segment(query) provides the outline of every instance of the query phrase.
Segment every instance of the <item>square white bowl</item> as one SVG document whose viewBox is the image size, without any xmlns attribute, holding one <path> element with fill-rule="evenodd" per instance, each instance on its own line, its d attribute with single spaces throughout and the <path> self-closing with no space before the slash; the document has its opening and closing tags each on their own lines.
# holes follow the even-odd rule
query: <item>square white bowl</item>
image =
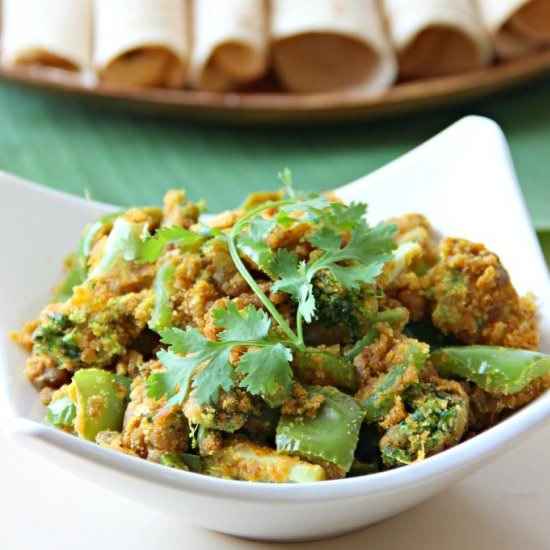
<svg viewBox="0 0 550 550">
<path fill-rule="evenodd" d="M 190 523 L 235 535 L 268 540 L 294 540 L 320 538 L 357 529 L 407 509 L 455 483 L 540 427 L 550 415 L 550 393 L 485 433 L 418 464 L 365 477 L 300 485 L 263 485 L 224 480 L 173 470 L 102 448 L 66 434 L 41 422 L 44 412 L 36 393 L 23 377 L 24 352 L 8 340 L 7 333 L 35 317 L 49 298 L 48 289 L 60 280 L 62 258 L 76 246 L 82 226 L 113 206 L 86 201 L 31 184 L 8 174 L 0 174 L 0 217 L 4 229 L 0 236 L 3 259 L 0 274 L 0 402 L 7 426 L 15 437 L 63 467 L 120 493 L 186 518 Z M 535 292 L 541 317 L 542 351 L 550 352 L 550 281 L 544 260 L 519 189 L 504 136 L 495 122 L 479 117 L 467 117 L 413 151 L 385 167 L 337 191 L 342 199 L 368 201 L 371 222 L 414 211 L 424 213 L 441 233 L 484 242 L 502 258 L 520 292 Z"/>
</svg>

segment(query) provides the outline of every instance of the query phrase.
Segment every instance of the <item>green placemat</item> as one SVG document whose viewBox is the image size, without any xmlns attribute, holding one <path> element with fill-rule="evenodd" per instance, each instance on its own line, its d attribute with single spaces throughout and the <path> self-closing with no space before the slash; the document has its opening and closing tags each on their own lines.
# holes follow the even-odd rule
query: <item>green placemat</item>
<svg viewBox="0 0 550 550">
<path fill-rule="evenodd" d="M 4 84 L 0 86 L 0 168 L 51 186 L 80 195 L 87 189 L 97 199 L 126 205 L 158 201 L 165 189 L 175 186 L 185 186 L 193 197 L 205 197 L 213 211 L 235 204 L 250 190 L 276 186 L 275 173 L 284 166 L 290 166 L 301 186 L 314 190 L 323 190 L 349 182 L 392 160 L 463 116 L 472 113 L 490 116 L 502 125 L 508 137 L 531 215 L 537 227 L 550 229 L 550 134 L 550 79 L 463 106 L 373 122 L 343 125 L 295 127 L 225 127 L 184 123 L 179 120 L 146 118 L 83 104 L 71 99 L 49 96 Z"/>
</svg>

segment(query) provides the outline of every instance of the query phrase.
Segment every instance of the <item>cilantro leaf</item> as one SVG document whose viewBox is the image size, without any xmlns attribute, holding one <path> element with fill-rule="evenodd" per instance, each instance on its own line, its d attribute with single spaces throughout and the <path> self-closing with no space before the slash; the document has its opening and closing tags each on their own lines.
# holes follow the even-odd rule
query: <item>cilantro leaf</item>
<svg viewBox="0 0 550 550">
<path fill-rule="evenodd" d="M 213 313 L 216 326 L 226 329 L 219 336 L 219 340 L 224 342 L 235 341 L 259 341 L 267 338 L 271 323 L 265 312 L 250 305 L 241 313 L 233 301 L 228 303 L 226 308 L 216 308 Z"/>
<path fill-rule="evenodd" d="M 342 237 L 333 230 L 327 227 L 322 227 L 322 228 L 308 238 L 308 239 L 313 245 L 322 250 L 328 251 L 333 253 L 341 251 Z"/>
<path fill-rule="evenodd" d="M 314 194 L 299 200 L 297 199 L 295 203 L 280 207 L 275 218 L 276 222 L 284 227 L 288 227 L 294 224 L 306 221 L 316 222 L 323 215 L 323 211 L 330 205 L 329 199 Z"/>
<path fill-rule="evenodd" d="M 281 291 L 291 295 L 298 304 L 299 311 L 307 323 L 310 322 L 313 316 L 315 309 L 315 300 L 313 294 L 313 287 L 311 283 L 312 277 L 309 276 L 306 263 L 298 261 L 298 257 L 293 253 L 281 247 L 277 252 L 273 263 L 270 269 L 280 278 L 272 286 L 272 291 L 276 292 Z"/>
<path fill-rule="evenodd" d="M 202 235 L 179 226 L 162 228 L 157 231 L 154 236 L 148 238 L 142 245 L 139 257 L 140 263 L 151 263 L 156 261 L 162 253 L 165 248 L 169 243 L 183 248 L 187 250 L 194 250 L 200 246 L 204 241 L 206 237 Z"/>
<path fill-rule="evenodd" d="M 334 230 L 324 227 L 309 237 L 309 241 L 318 248 L 326 252 L 310 266 L 310 270 L 316 272 L 321 269 L 329 269 L 338 280 L 345 286 L 349 288 L 355 288 L 365 283 L 372 283 L 382 271 L 385 263 L 393 257 L 392 253 L 397 246 L 393 238 L 396 232 L 395 226 L 384 224 L 379 224 L 372 228 L 364 220 L 352 230 L 350 240 L 345 247 L 341 247 L 342 240 Z M 350 265 L 342 265 L 338 262 L 356 262 Z"/>
<path fill-rule="evenodd" d="M 361 222 L 367 211 L 367 205 L 364 203 L 356 203 L 352 202 L 349 206 L 342 203 L 332 202 L 326 211 L 322 212 L 319 216 L 318 222 L 324 226 L 337 231 L 350 231 L 356 227 Z"/>
<path fill-rule="evenodd" d="M 323 269 L 330 270 L 336 279 L 347 288 L 354 289 L 366 283 L 372 283 L 382 271 L 385 263 L 393 257 L 392 252 L 396 247 L 393 237 L 397 228 L 390 225 L 380 224 L 372 228 L 362 219 L 366 207 L 360 205 L 344 215 L 341 222 L 345 227 L 355 224 L 348 243 L 343 247 L 343 236 L 331 227 L 323 226 L 307 238 L 319 250 L 324 253 L 309 265 L 304 262 L 299 262 L 298 257 L 285 249 L 278 249 L 271 267 L 273 273 L 280 278 L 272 285 L 272 291 L 282 291 L 292 296 L 298 305 L 298 312 L 307 323 L 311 322 L 315 309 L 315 300 L 313 292 L 312 281 L 316 273 Z M 330 222 L 341 223 L 330 217 L 344 211 L 338 207 L 328 214 Z"/>
<path fill-rule="evenodd" d="M 168 329 L 162 332 L 162 342 L 171 346 L 169 351 L 160 351 L 157 355 L 167 370 L 163 373 L 153 373 L 147 380 L 149 395 L 158 399 L 163 395 L 168 395 L 170 404 L 180 403 L 184 401 L 188 393 L 191 377 L 196 373 L 192 383 L 199 404 L 203 404 L 217 401 L 221 387 L 227 392 L 235 386 L 233 378 L 233 368 L 229 361 L 229 353 L 234 344 L 212 341 L 204 337 L 196 328 L 189 327 L 185 330 L 177 329 Z"/>
<path fill-rule="evenodd" d="M 240 254 L 250 261 L 262 270 L 266 271 L 267 270 L 273 254 L 271 250 L 266 243 L 261 240 L 254 240 L 250 235 L 242 235 L 237 238 L 236 244 Z"/>
<path fill-rule="evenodd" d="M 217 341 L 208 340 L 197 328 L 188 327 L 184 330 L 173 328 L 162 331 L 162 342 L 170 346 L 169 351 L 163 350 L 156 355 L 166 368 L 165 372 L 151 374 L 147 380 L 148 396 L 158 399 L 164 395 L 169 395 L 169 403 L 174 404 L 183 402 L 187 396 L 191 384 L 194 397 L 200 405 L 218 402 L 220 390 L 229 391 L 235 387 L 234 368 L 230 361 L 230 352 L 238 346 L 260 347 L 263 353 L 272 356 L 270 364 L 259 364 L 253 378 L 254 390 L 266 400 L 274 401 L 280 396 L 289 395 L 292 379 L 292 373 L 288 363 L 292 357 L 290 350 L 277 342 L 271 341 L 269 337 L 271 322 L 265 312 L 252 306 L 239 310 L 234 302 L 229 302 L 225 308 L 216 308 L 213 312 L 215 324 L 224 330 L 219 334 Z M 289 358 L 283 366 L 283 355 Z M 264 351 L 275 348 L 271 355 Z"/>
<path fill-rule="evenodd" d="M 231 344 L 224 346 L 216 346 L 210 353 L 205 356 L 205 360 L 208 360 L 208 364 L 197 374 L 193 381 L 194 396 L 199 404 L 216 403 L 219 398 L 219 393 L 221 389 L 228 391 L 234 388 L 235 384 L 233 376 L 233 367 L 228 359 L 232 346 Z"/>
<path fill-rule="evenodd" d="M 243 256 L 253 262 L 259 268 L 271 277 L 269 266 L 272 260 L 273 252 L 265 241 L 266 238 L 277 225 L 277 223 L 274 219 L 264 218 L 260 216 L 251 220 L 249 224 L 248 233 L 244 233 L 237 236 L 236 240 L 236 244 L 239 251 Z"/>
<path fill-rule="evenodd" d="M 263 348 L 256 351 L 248 351 L 241 356 L 237 369 L 237 373 L 246 375 L 239 385 L 253 395 L 259 395 L 272 407 L 277 407 L 290 398 L 293 372 L 289 364 L 292 359 L 292 352 L 280 342 L 272 346 Z"/>
<path fill-rule="evenodd" d="M 197 366 L 196 362 L 193 357 L 184 357 L 177 355 L 171 351 L 162 350 L 156 355 L 160 361 L 166 368 L 166 372 L 157 372 L 150 375 L 146 380 L 147 394 L 151 398 L 159 399 L 165 395 L 169 396 L 168 403 L 172 405 L 178 404 L 184 401 L 189 390 L 191 378 Z"/>
<path fill-rule="evenodd" d="M 252 220 L 249 225 L 249 232 L 250 238 L 255 241 L 259 241 L 265 239 L 277 225 L 276 221 L 274 219 L 259 217 Z"/>
<path fill-rule="evenodd" d="M 192 353 L 198 349 L 201 349 L 208 345 L 210 342 L 199 330 L 193 327 L 188 327 L 184 330 L 177 328 L 172 328 L 161 331 L 161 342 L 170 346 L 172 351 L 175 353 Z"/>
</svg>

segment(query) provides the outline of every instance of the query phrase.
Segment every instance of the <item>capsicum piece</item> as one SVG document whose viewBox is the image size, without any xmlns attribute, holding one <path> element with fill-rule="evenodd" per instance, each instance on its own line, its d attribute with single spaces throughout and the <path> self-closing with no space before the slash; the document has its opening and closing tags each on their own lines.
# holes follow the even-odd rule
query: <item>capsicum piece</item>
<svg viewBox="0 0 550 550">
<path fill-rule="evenodd" d="M 159 268 L 156 275 L 154 283 L 155 303 L 152 315 L 149 324 L 149 328 L 158 333 L 167 328 L 172 327 L 172 314 L 171 299 L 172 285 L 176 269 L 175 265 L 168 261 L 162 264 Z"/>
<path fill-rule="evenodd" d="M 485 346 L 463 346 L 442 348 L 431 354 L 431 361 L 442 377 L 459 377 L 474 383 L 487 392 L 508 395 L 519 392 L 537 378 L 550 372 L 550 355 L 525 350 L 501 347 Z"/>
<path fill-rule="evenodd" d="M 238 436 L 229 439 L 220 451 L 209 457 L 203 459 L 203 473 L 212 476 L 247 481 L 271 483 L 300 483 L 320 481 L 325 479 L 325 472 L 321 466 L 309 463 L 299 458 L 279 453 L 268 447 L 257 444 Z"/>
<path fill-rule="evenodd" d="M 327 351 L 323 351 L 312 348 L 306 348 L 301 351 L 299 350 L 294 353 L 293 362 L 296 374 L 300 380 L 309 384 L 316 385 L 328 385 L 352 391 L 356 390 L 357 383 L 355 369 L 352 363 L 343 357 Z"/>
<path fill-rule="evenodd" d="M 113 374 L 104 370 L 92 368 L 78 370 L 73 377 L 73 381 L 70 388 L 70 394 L 76 404 L 76 416 L 74 422 L 74 428 L 79 437 L 93 441 L 98 433 L 105 430 L 121 431 L 122 427 L 124 411 L 124 404 L 127 393 L 125 386 L 117 380 Z"/>
<path fill-rule="evenodd" d="M 163 453 L 160 458 L 160 464 L 171 468 L 199 473 L 201 472 L 201 459 L 199 456 L 187 453 Z"/>
<path fill-rule="evenodd" d="M 408 389 L 403 397 L 407 408 L 410 412 L 403 421 L 391 427 L 380 440 L 380 447 L 382 462 L 389 467 L 397 467 L 419 461 L 459 443 L 466 430 L 468 418 L 469 406 L 468 397 L 457 382 L 451 381 L 445 381 L 437 385 L 429 383 L 415 384 Z"/>
<path fill-rule="evenodd" d="M 278 451 L 301 457 L 311 461 L 328 463 L 336 467 L 343 476 L 349 470 L 353 461 L 360 428 L 364 418 L 364 412 L 360 404 L 353 398 L 332 387 L 312 387 L 308 390 L 311 395 L 322 395 L 325 400 L 315 418 L 301 417 L 283 415 L 279 421 L 276 436 L 276 446 Z"/>
<path fill-rule="evenodd" d="M 88 261 L 93 247 L 99 236 L 110 232 L 116 219 L 124 213 L 122 211 L 108 213 L 102 216 L 92 223 L 87 226 L 81 238 L 78 250 L 78 265 L 81 273 L 82 279 L 85 279 L 88 271 Z"/>
<path fill-rule="evenodd" d="M 352 361 L 356 357 L 367 347 L 374 343 L 380 334 L 375 325 L 386 323 L 396 330 L 403 330 L 409 319 L 409 312 L 404 306 L 379 312 L 370 318 L 370 327 L 367 333 L 361 339 L 356 342 L 350 350 L 345 353 L 345 357 L 348 361 Z"/>
<path fill-rule="evenodd" d="M 408 348 L 404 355 L 402 363 L 392 368 L 384 375 L 379 378 L 372 388 L 368 388 L 365 398 L 361 394 L 359 397 L 365 410 L 365 421 L 369 423 L 376 422 L 382 419 L 391 410 L 395 403 L 396 397 L 400 395 L 405 389 L 413 383 L 418 382 L 418 376 L 424 367 L 429 355 L 429 347 L 425 344 L 418 342 L 413 342 Z"/>
</svg>

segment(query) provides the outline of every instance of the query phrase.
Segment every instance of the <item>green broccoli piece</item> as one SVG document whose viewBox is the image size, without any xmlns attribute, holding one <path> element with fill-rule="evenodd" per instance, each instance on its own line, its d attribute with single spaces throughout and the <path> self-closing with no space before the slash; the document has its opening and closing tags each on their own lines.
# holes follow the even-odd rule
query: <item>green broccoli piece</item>
<svg viewBox="0 0 550 550">
<path fill-rule="evenodd" d="M 67 315 L 60 313 L 54 313 L 47 317 L 45 321 L 40 324 L 33 334 L 34 350 L 34 354 L 45 354 L 56 359 L 56 363 L 60 364 L 68 361 L 79 360 L 81 352 L 76 340 L 76 325 Z"/>
<path fill-rule="evenodd" d="M 183 405 L 183 411 L 190 423 L 199 425 L 203 428 L 233 433 L 243 427 L 251 415 L 259 412 L 257 401 L 243 390 L 238 389 L 227 392 L 221 392 L 219 400 L 215 403 L 200 405 L 196 399 L 193 391 Z"/>
<path fill-rule="evenodd" d="M 80 368 L 106 368 L 118 357 L 125 353 L 128 345 L 143 331 L 150 316 L 154 299 L 150 290 L 113 297 L 104 301 L 101 295 L 95 295 L 92 289 L 79 287 L 85 299 L 76 305 L 72 301 L 47 309 L 42 316 L 39 325 L 33 333 L 33 355 L 45 355 L 51 358 L 58 367 L 73 372 Z"/>
<path fill-rule="evenodd" d="M 368 329 L 370 318 L 377 312 L 378 304 L 376 296 L 370 291 L 367 285 L 359 289 L 348 289 L 336 280 L 330 271 L 322 270 L 317 273 L 313 280 L 313 291 L 316 307 L 314 321 L 304 328 L 306 343 L 311 346 L 353 343 L 365 335 Z"/>
<path fill-rule="evenodd" d="M 404 420 L 390 428 L 380 440 L 380 447 L 382 462 L 388 467 L 396 467 L 416 462 L 441 451 L 458 443 L 466 431 L 469 407 L 468 398 L 458 384 L 454 382 L 445 382 L 438 385 L 431 383 L 420 383 L 412 385 L 403 395 L 403 399 L 409 413 Z"/>
<path fill-rule="evenodd" d="M 467 344 L 484 344 L 535 350 L 538 346 L 538 331 L 536 325 L 536 310 L 531 297 L 520 297 L 514 288 L 509 275 L 497 255 L 486 249 L 483 245 L 465 240 L 447 238 L 440 244 L 440 262 L 432 268 L 425 277 L 423 285 L 426 290 L 426 298 L 430 301 L 433 325 L 445 335 L 452 335 Z"/>
</svg>

